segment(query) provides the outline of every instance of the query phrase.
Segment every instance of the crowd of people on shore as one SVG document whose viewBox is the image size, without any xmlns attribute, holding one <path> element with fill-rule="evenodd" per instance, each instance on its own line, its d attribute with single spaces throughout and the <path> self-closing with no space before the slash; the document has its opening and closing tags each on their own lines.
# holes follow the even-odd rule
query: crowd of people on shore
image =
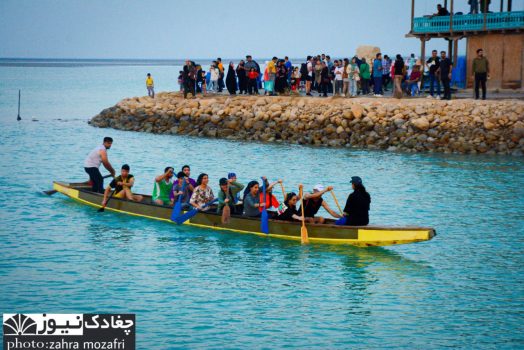
<svg viewBox="0 0 524 350">
<path fill-rule="evenodd" d="M 321 184 L 314 185 L 312 192 L 304 193 L 301 199 L 295 192 L 286 193 L 281 179 L 270 183 L 266 177 L 261 177 L 262 184 L 255 180 L 250 181 L 246 186 L 239 182 L 236 174 L 232 172 L 219 179 L 218 183 L 219 189 L 216 197 L 210 185 L 208 173 L 201 173 L 196 180 L 191 177 L 191 169 L 189 165 L 183 165 L 178 173 L 172 166 L 166 167 L 162 174 L 155 177 L 151 199 L 148 203 L 161 206 L 174 207 L 177 202 L 181 204 L 183 210 L 197 209 L 201 211 L 215 210 L 220 215 L 227 205 L 231 214 L 248 217 L 259 218 L 265 209 L 273 219 L 288 221 L 304 221 L 321 224 L 325 222 L 325 218 L 318 216 L 318 212 L 322 206 L 332 216 L 337 219 L 336 223 L 340 225 L 352 225 L 357 226 L 369 224 L 369 213 L 371 198 L 364 186 L 360 177 L 356 176 L 352 177 L 350 182 L 354 191 L 348 196 L 344 209 L 339 213 L 331 209 L 328 203 L 321 197 L 326 193 L 333 190 L 332 186 L 325 187 Z M 132 193 L 135 177 L 130 173 L 130 166 L 124 163 L 120 173 L 117 177 L 115 171 L 108 159 L 107 152 L 111 147 L 113 142 L 112 138 L 106 137 L 101 145 L 94 148 L 88 155 L 84 163 L 84 169 L 90 178 L 93 192 L 103 193 L 102 208 L 106 206 L 109 198 L 118 198 L 131 201 L 141 202 L 145 201 L 144 196 Z M 101 163 L 114 178 L 105 189 L 103 184 L 104 180 L 99 170 Z M 283 199 L 281 203 L 274 194 L 276 185 L 282 188 Z M 297 201 L 301 201 L 303 208 L 297 209 Z M 215 207 L 209 206 L 216 201 L 219 203 Z"/>
<path fill-rule="evenodd" d="M 399 54 L 393 58 L 378 52 L 369 63 L 364 56 L 331 60 L 329 55 L 322 54 L 314 56 L 307 56 L 306 61 L 295 67 L 286 55 L 283 59 L 275 57 L 265 63 L 265 68 L 263 72 L 260 65 L 249 55 L 237 63 L 229 62 L 227 71 L 220 57 L 212 62 L 207 72 L 201 65 L 187 59 L 182 71 L 179 72 L 178 82 L 185 98 L 201 95 L 222 93 L 226 88 L 230 95 L 242 94 L 257 95 L 263 90 L 263 94 L 271 96 L 276 95 L 304 94 L 311 97 L 314 93 L 326 98 L 330 93 L 334 96 L 351 97 L 372 95 L 381 98 L 388 89 L 392 89 L 393 96 L 400 99 L 405 96 L 421 96 L 424 89 L 424 79 L 429 81 L 429 98 L 444 99 L 451 99 L 451 81 L 454 64 L 444 51 L 433 50 L 431 56 L 423 63 L 413 54 L 406 58 Z M 473 78 L 475 82 L 475 97 L 479 99 L 479 90 L 482 89 L 482 98 L 486 99 L 486 82 L 489 77 L 489 63 L 482 49 L 477 49 L 477 56 L 473 61 Z M 149 72 L 145 82 L 149 96 L 154 98 L 153 81 Z M 427 70 L 427 77 L 423 75 Z"/>
</svg>

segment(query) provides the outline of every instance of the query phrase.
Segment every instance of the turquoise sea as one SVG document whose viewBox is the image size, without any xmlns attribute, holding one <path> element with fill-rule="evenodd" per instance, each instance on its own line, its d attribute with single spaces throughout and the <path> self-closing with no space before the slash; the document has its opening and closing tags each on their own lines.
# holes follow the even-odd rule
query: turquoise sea
<svg viewBox="0 0 524 350">
<path fill-rule="evenodd" d="M 89 118 L 124 97 L 145 95 L 144 74 L 152 72 L 159 92 L 176 89 L 179 66 L 134 64 L 89 65 L 72 64 L 0 66 L 0 313 L 136 313 L 138 349 L 355 349 L 516 349 L 524 347 L 524 159 L 516 157 L 393 153 L 367 150 L 316 148 L 292 145 L 277 145 L 139 133 L 93 128 L 86 123 Z M 57 194 L 51 197 L 41 194 L 56 180 L 86 181 L 82 163 L 87 153 L 107 135 L 115 139 L 109 158 L 116 167 L 129 162 L 139 192 L 151 192 L 153 177 L 168 165 L 191 164 L 194 177 L 200 172 L 208 173 L 216 191 L 218 179 L 233 170 L 244 184 L 265 174 L 272 180 L 282 177 L 287 191 L 304 182 L 307 189 L 318 183 L 333 185 L 341 203 L 350 190 L 349 177 L 360 175 L 372 197 L 371 223 L 387 225 L 424 225 L 436 227 L 438 236 L 429 242 L 400 246 L 369 249 L 312 245 L 173 225 L 108 212 L 100 213 Z M 18 88 L 22 89 L 22 122 L 16 122 Z M 333 199 L 325 197 L 333 208 Z"/>
</svg>

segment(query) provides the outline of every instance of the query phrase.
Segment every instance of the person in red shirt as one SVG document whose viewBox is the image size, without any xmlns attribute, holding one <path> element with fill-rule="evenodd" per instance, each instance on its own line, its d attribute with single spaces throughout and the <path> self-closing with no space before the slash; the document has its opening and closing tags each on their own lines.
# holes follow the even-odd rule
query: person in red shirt
<svg viewBox="0 0 524 350">
<path fill-rule="evenodd" d="M 248 91 L 249 95 L 252 95 L 253 93 L 253 89 L 257 94 L 258 92 L 257 83 L 257 79 L 259 75 L 259 73 L 253 68 L 251 68 L 247 75 L 248 77 Z"/>
<path fill-rule="evenodd" d="M 283 183 L 281 179 L 270 184 L 269 183 L 266 177 L 262 177 L 262 178 L 265 183 L 266 187 L 266 192 L 265 196 L 262 191 L 262 187 L 259 188 L 261 189 L 259 193 L 260 199 L 260 203 L 266 203 L 266 209 L 268 210 L 272 208 L 278 209 L 276 208 L 278 208 L 280 204 L 277 199 L 272 193 L 272 188 L 277 184 Z M 264 208 L 260 207 L 259 209 L 261 213 L 262 212 Z"/>
<path fill-rule="evenodd" d="M 408 80 L 406 80 L 406 84 L 407 90 L 411 95 L 411 96 L 415 96 L 419 91 L 419 89 L 418 85 L 421 79 L 420 65 L 415 65 L 410 75 Z"/>
</svg>

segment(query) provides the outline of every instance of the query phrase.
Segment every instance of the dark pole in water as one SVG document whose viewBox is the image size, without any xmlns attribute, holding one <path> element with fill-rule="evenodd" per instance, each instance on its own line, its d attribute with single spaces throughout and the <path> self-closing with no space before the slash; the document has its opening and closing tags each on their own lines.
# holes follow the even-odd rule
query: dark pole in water
<svg viewBox="0 0 524 350">
<path fill-rule="evenodd" d="M 21 95 L 21 91 L 19 90 L 18 108 L 18 112 L 17 121 L 19 121 L 23 118 L 20 117 L 20 103 Z"/>
</svg>

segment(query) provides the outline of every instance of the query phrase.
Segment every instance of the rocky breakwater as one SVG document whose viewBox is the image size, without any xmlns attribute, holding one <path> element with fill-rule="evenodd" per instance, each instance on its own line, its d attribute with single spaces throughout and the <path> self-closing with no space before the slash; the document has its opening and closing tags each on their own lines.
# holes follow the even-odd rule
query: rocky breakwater
<svg viewBox="0 0 524 350">
<path fill-rule="evenodd" d="M 356 99 L 332 98 L 238 96 L 215 96 L 185 100 L 177 93 L 159 93 L 155 99 L 144 97 L 126 98 L 112 107 L 106 109 L 90 120 L 90 124 L 97 127 L 146 132 L 268 142 L 277 142 L 336 147 L 355 147 L 395 151 L 422 152 L 509 154 L 522 157 L 524 151 L 524 101 L 515 100 L 489 101 L 462 100 L 444 101 L 420 99 L 407 99 L 403 100 L 362 98 Z"/>
</svg>

